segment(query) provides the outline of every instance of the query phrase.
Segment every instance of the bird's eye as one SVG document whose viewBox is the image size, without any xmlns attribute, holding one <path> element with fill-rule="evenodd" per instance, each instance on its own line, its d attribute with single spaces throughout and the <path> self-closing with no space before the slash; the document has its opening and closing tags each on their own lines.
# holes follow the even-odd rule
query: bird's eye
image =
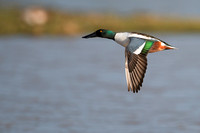
<svg viewBox="0 0 200 133">
<path fill-rule="evenodd" d="M 102 30 L 99 31 L 102 32 Z"/>
</svg>

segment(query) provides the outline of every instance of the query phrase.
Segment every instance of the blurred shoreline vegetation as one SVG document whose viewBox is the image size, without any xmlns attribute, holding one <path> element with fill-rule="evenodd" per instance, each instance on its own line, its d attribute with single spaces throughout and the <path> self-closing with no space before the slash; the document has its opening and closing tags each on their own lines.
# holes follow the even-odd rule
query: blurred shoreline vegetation
<svg viewBox="0 0 200 133">
<path fill-rule="evenodd" d="M 47 9 L 39 7 L 32 7 L 28 8 L 21 9 L 17 8 L 0 8 L 0 35 L 26 34 L 33 35 L 62 35 L 75 36 L 81 34 L 85 32 L 90 32 L 97 29 L 101 28 L 108 29 L 115 31 L 124 31 L 161 32 L 172 32 L 176 33 L 191 32 L 200 32 L 200 18 L 185 18 L 174 16 L 162 16 L 154 14 L 138 13 L 134 14 L 120 15 L 111 13 L 79 12 L 58 11 L 51 9 Z"/>
</svg>

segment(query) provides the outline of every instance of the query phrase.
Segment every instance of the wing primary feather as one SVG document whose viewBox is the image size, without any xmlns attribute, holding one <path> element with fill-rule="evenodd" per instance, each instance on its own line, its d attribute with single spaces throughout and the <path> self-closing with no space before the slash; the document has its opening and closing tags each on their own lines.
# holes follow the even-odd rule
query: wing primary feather
<svg viewBox="0 0 200 133">
<path fill-rule="evenodd" d="M 136 86 L 138 86 L 140 81 L 140 80 L 137 74 L 135 69 L 131 72 L 133 73 L 136 80 Z M 136 66 L 137 68 L 137 65 Z"/>
<path fill-rule="evenodd" d="M 134 70 L 135 76 L 137 79 L 137 86 L 139 86 L 141 81 L 141 76 L 138 74 L 137 69 L 137 65 L 136 68 Z"/>
<path fill-rule="evenodd" d="M 129 72 L 129 65 L 128 67 L 129 62 L 128 64 L 129 61 L 128 56 L 129 58 L 129 54 L 127 50 L 125 50 L 125 55 L 126 59 L 127 63 L 126 61 L 127 64 L 125 64 L 125 68 L 126 66 L 128 70 L 127 71 L 128 82 L 129 82 L 128 86 L 130 87 L 131 91 L 135 92 L 134 91 L 134 88 L 132 83 L 131 76 Z M 129 89 L 129 88 L 128 87 L 128 89 Z"/>
<path fill-rule="evenodd" d="M 133 66 L 133 62 L 131 62 L 129 66 L 130 66 L 132 71 L 130 71 L 132 74 L 134 84 L 135 92 L 137 93 L 139 89 L 140 85 L 141 77 L 140 77 L 138 73 L 137 75 L 136 69 L 138 65 L 138 57 L 136 56 L 132 56 L 132 60 L 134 60 L 134 68 L 131 66 Z"/>
<path fill-rule="evenodd" d="M 135 93 L 135 89 L 136 87 L 133 75 L 134 74 L 130 73 L 131 81 L 131 83 L 133 88 L 132 88 L 134 93 Z"/>
<path fill-rule="evenodd" d="M 137 74 L 137 75 L 139 78 L 140 79 L 142 78 L 142 75 L 139 73 L 138 68 L 137 66 L 135 70 Z M 140 86 L 142 86 L 141 81 L 141 79 L 139 83 Z"/>
<path fill-rule="evenodd" d="M 137 76 L 133 70 L 132 74 L 133 73 L 135 80 L 136 88 L 135 86 L 136 94 L 138 92 L 139 82 L 139 80 Z"/>
<path fill-rule="evenodd" d="M 147 59 L 145 54 L 138 54 L 138 55 L 131 52 L 127 49 L 125 51 L 125 70 L 127 83 L 128 89 L 128 91 L 133 91 L 133 93 L 138 93 L 138 90 L 139 92 L 141 86 L 142 86 L 144 75 L 145 77 L 145 74 L 147 66 Z"/>
<path fill-rule="evenodd" d="M 140 81 L 139 77 L 138 77 L 136 72 L 134 68 L 136 68 L 137 64 L 137 60 L 138 60 L 137 56 L 132 56 L 132 59 L 130 63 L 129 64 L 130 69 L 129 72 L 131 73 L 132 77 L 132 79 L 135 91 L 138 92 L 137 89 Z"/>
</svg>

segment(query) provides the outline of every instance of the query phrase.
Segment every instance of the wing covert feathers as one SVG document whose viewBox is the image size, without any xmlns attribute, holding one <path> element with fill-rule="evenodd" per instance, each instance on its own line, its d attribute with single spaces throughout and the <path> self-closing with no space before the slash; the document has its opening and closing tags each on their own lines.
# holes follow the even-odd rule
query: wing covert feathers
<svg viewBox="0 0 200 133">
<path fill-rule="evenodd" d="M 132 53 L 126 49 L 125 52 L 125 71 L 127 83 L 128 89 L 129 92 L 130 90 L 137 93 L 139 91 L 141 86 L 142 86 L 143 78 L 144 78 L 147 67 L 147 60 L 146 55 L 142 54 L 135 55 L 137 54 Z"/>
</svg>

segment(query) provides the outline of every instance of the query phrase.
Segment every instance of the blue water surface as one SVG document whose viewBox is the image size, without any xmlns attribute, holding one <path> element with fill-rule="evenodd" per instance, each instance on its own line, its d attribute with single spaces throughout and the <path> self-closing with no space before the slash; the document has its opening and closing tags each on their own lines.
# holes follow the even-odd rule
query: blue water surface
<svg viewBox="0 0 200 133">
<path fill-rule="evenodd" d="M 36 37 L 24 36 L 1 36 L 0 41 L 0 133 L 42 133 L 46 132 L 51 133 L 100 133 L 105 132 L 116 133 L 131 133 L 135 132 L 140 133 L 167 133 L 171 132 L 182 133 L 200 133 L 200 86 L 200 70 L 199 51 L 200 47 L 199 43 L 199 34 L 185 34 L 179 35 L 161 34 L 153 34 L 173 45 L 179 48 L 178 50 L 165 51 L 148 55 L 148 68 L 141 91 L 137 94 L 128 92 L 124 72 L 124 48 L 111 40 L 98 38 L 96 39 L 69 38 L 56 36 Z"/>
</svg>

